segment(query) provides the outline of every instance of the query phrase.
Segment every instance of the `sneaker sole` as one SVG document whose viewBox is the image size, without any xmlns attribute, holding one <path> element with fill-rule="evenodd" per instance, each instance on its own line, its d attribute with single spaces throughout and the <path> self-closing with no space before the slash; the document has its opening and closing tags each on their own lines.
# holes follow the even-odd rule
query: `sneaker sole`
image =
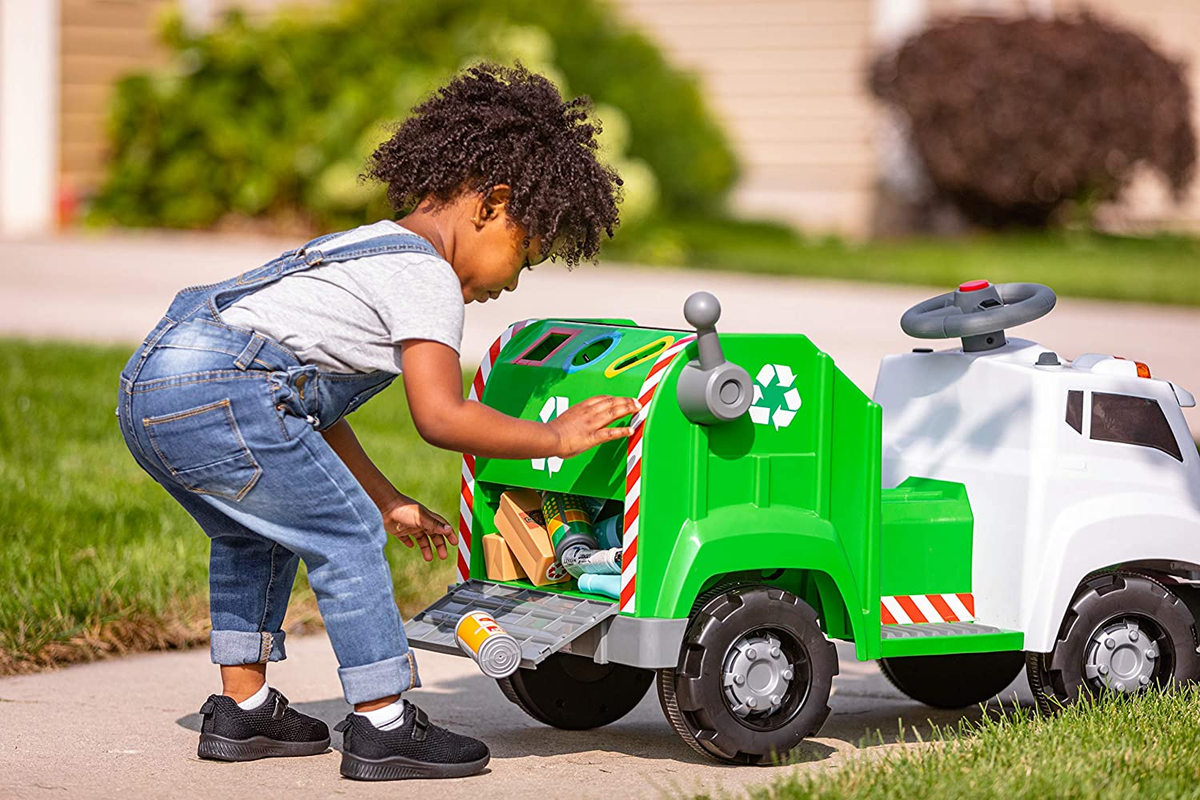
<svg viewBox="0 0 1200 800">
<path fill-rule="evenodd" d="M 235 740 L 213 734 L 201 734 L 197 755 L 203 759 L 235 762 L 248 761 L 273 757 L 287 757 L 317 755 L 325 752 L 329 749 L 330 739 L 308 742 L 291 742 L 274 740 L 264 736 L 258 736 L 243 740 Z"/>
<path fill-rule="evenodd" d="M 340 773 L 349 779 L 368 781 L 379 781 L 430 778 L 453 778 L 466 777 L 477 773 L 485 768 L 490 760 L 490 754 L 476 761 L 451 764 L 423 762 L 398 756 L 384 759 L 367 759 L 343 752 Z"/>
</svg>

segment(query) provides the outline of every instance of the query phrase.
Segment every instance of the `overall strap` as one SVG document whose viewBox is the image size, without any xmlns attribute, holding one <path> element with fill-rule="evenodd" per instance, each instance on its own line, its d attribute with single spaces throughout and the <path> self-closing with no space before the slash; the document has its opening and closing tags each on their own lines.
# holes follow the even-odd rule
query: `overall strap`
<svg viewBox="0 0 1200 800">
<path fill-rule="evenodd" d="M 328 237 L 316 240 L 300 249 L 296 254 L 296 267 L 301 268 L 314 266 L 323 263 L 343 262 L 376 255 L 417 252 L 438 256 L 436 249 L 427 241 L 418 235 L 410 233 L 399 233 L 385 235 L 345 245 L 337 246 L 329 250 L 323 250 L 316 246 Z"/>
<path fill-rule="evenodd" d="M 316 248 L 325 242 L 343 235 L 345 235 L 346 231 L 335 231 L 317 237 L 311 240 L 303 246 L 283 252 L 276 260 L 279 261 L 290 259 L 294 256 L 307 250 Z"/>
<path fill-rule="evenodd" d="M 416 234 L 408 233 L 387 234 L 351 244 L 334 247 L 328 251 L 321 250 L 320 245 L 336 237 L 342 236 L 345 232 L 337 232 L 317 238 L 300 248 L 290 251 L 260 267 L 212 287 L 203 287 L 209 291 L 193 312 L 206 308 L 215 320 L 220 320 L 220 311 L 238 299 L 289 274 L 305 270 L 323 263 L 343 262 L 375 255 L 416 252 L 437 256 L 437 252 L 430 243 Z"/>
</svg>

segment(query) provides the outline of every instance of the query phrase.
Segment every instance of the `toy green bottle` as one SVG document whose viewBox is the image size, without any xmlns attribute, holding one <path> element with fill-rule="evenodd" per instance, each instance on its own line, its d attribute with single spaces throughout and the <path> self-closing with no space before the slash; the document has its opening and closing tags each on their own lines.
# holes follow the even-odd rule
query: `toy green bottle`
<svg viewBox="0 0 1200 800">
<path fill-rule="evenodd" d="M 592 518 L 584 498 L 577 495 L 548 491 L 543 493 L 543 511 L 546 526 L 554 548 L 556 560 L 561 561 L 563 555 L 569 548 L 582 546 L 591 549 L 598 549 L 598 543 L 594 533 Z"/>
</svg>

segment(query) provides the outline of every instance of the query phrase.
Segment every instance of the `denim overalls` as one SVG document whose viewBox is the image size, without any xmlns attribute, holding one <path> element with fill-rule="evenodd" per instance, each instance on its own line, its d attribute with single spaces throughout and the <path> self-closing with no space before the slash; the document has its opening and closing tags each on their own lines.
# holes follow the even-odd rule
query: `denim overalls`
<svg viewBox="0 0 1200 800">
<path fill-rule="evenodd" d="M 292 272 L 373 255 L 410 252 L 437 253 L 428 242 L 414 235 L 388 235 L 322 252 L 318 246 L 340 234 L 330 234 L 282 255 L 263 266 L 220 283 L 182 290 L 122 371 L 117 413 L 123 435 L 136 461 L 188 511 L 211 538 L 210 573 L 211 653 L 214 664 L 236 665 L 285 659 L 283 620 L 299 560 L 303 559 L 337 658 L 346 700 L 353 704 L 396 694 L 421 684 L 393 595 L 392 577 L 384 553 L 386 534 L 380 512 L 341 459 L 319 433 L 387 386 L 396 376 L 390 373 L 336 374 L 304 364 L 286 347 L 252 331 L 225 325 L 219 313 L 238 299 Z"/>
</svg>

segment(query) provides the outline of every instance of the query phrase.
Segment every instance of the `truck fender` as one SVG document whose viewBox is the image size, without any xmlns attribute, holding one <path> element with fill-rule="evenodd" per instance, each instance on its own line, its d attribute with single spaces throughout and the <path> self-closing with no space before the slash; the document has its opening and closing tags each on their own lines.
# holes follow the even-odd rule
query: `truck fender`
<svg viewBox="0 0 1200 800">
<path fill-rule="evenodd" d="M 1026 596 L 1022 598 L 1021 616 L 1026 649 L 1035 652 L 1048 652 L 1053 648 L 1064 617 L 1079 585 L 1089 573 L 1127 563 L 1161 559 L 1200 563 L 1200 512 L 1189 502 L 1169 499 L 1160 494 L 1125 493 L 1096 498 L 1070 506 L 1059 513 L 1051 526 L 1044 551 L 1029 550 L 1026 554 Z"/>
<path fill-rule="evenodd" d="M 746 570 L 802 569 L 825 575 L 834 586 L 847 610 L 855 640 L 864 644 L 868 639 L 858 586 L 832 523 L 809 512 L 786 507 L 760 509 L 751 505 L 720 508 L 700 520 L 690 520 L 683 526 L 665 571 L 665 578 L 653 615 L 660 617 L 686 617 L 706 581 L 721 575 Z M 824 602 L 830 588 L 818 584 Z"/>
</svg>

